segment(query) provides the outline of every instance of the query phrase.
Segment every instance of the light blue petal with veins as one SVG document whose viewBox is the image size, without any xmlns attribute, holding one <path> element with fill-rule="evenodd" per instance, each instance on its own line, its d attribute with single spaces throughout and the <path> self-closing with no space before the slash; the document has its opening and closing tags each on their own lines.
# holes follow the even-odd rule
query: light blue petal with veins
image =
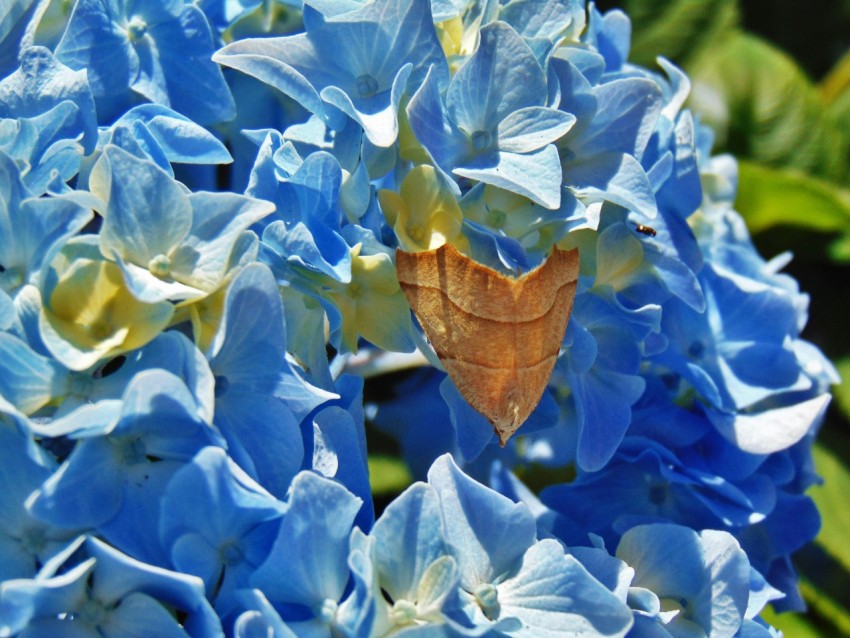
<svg viewBox="0 0 850 638">
<path fill-rule="evenodd" d="M 344 593 L 348 575 L 347 559 L 349 551 L 349 538 L 354 518 L 362 501 L 336 482 L 305 470 L 298 474 L 292 483 L 287 508 L 276 540 L 267 560 L 258 568 L 250 581 L 259 588 L 275 603 L 301 604 L 312 610 L 318 610 L 326 599 L 338 603 Z"/>
<path fill-rule="evenodd" d="M 119 125 L 137 123 L 141 124 L 148 130 L 170 162 L 181 163 L 224 164 L 232 162 L 232 158 L 226 147 L 214 135 L 185 116 L 165 106 L 157 104 L 144 104 L 127 111 L 115 124 Z"/>
<path fill-rule="evenodd" d="M 333 124 L 333 114 L 328 111 L 319 95 L 320 89 L 333 84 L 333 69 L 327 69 L 325 61 L 306 34 L 278 38 L 263 38 L 239 40 L 224 47 L 213 55 L 213 61 L 238 70 L 252 76 L 289 96 L 309 111 L 316 114 L 329 124 Z"/>
<path fill-rule="evenodd" d="M 531 38 L 535 37 L 555 40 L 564 35 L 565 29 L 582 29 L 585 18 L 585 4 L 580 0 L 514 0 L 502 6 L 499 13 L 499 18 L 509 24 L 521 35 L 525 38 Z"/>
<path fill-rule="evenodd" d="M 603 153 L 595 156 L 576 158 L 564 163 L 563 173 L 564 184 L 574 190 L 579 197 L 587 201 L 608 201 L 638 213 L 649 219 L 655 218 L 657 214 L 654 192 L 644 170 L 632 155 L 617 153 Z"/>
<path fill-rule="evenodd" d="M 21 54 L 19 68 L 0 82 L 0 117 L 16 118 L 23 117 L 33 117 L 48 111 L 64 101 L 70 101 L 78 107 L 77 116 L 56 134 L 56 138 L 75 139 L 79 133 L 83 133 L 83 146 L 87 154 L 94 150 L 98 138 L 95 108 L 87 74 L 82 71 L 74 71 L 60 62 L 47 48 L 37 46 L 26 48 Z"/>
<path fill-rule="evenodd" d="M 52 359 L 44 357 L 35 352 L 23 341 L 7 333 L 0 333 L 0 396 L 9 401 L 20 411 L 30 414 L 47 403 L 52 396 L 56 396 L 68 379 L 68 371 Z"/>
<path fill-rule="evenodd" d="M 523 108 L 543 105 L 547 92 L 545 74 L 531 51 L 519 35 L 509 26 L 502 22 L 492 22 L 480 30 L 480 46 L 453 77 L 446 94 L 446 106 L 450 119 L 468 135 L 478 132 L 493 132 L 503 119 L 513 112 Z"/>
<path fill-rule="evenodd" d="M 528 548 L 535 542 L 536 526 L 533 516 L 524 504 L 517 504 L 478 483 L 461 472 L 447 454 L 435 460 L 428 474 L 428 480 L 437 492 L 440 498 L 445 537 L 453 549 L 452 553 L 459 565 L 461 585 L 468 591 L 473 591 L 477 585 L 492 582 L 516 567 L 517 563 Z"/>
<path fill-rule="evenodd" d="M 376 540 L 376 566 L 382 586 L 393 600 L 405 599 L 415 601 L 418 588 L 426 570 L 437 559 L 450 553 L 444 539 L 439 497 L 432 486 L 421 483 L 416 483 L 408 488 L 389 505 L 375 524 L 372 533 Z"/>
<path fill-rule="evenodd" d="M 209 292 L 215 290 L 224 278 L 236 243 L 243 232 L 255 223 L 273 212 L 275 206 L 269 202 L 232 193 L 199 192 L 190 194 L 188 198 L 192 210 L 191 225 L 188 233 L 171 255 L 173 276 L 183 282 Z"/>
<path fill-rule="evenodd" d="M 109 205 L 99 234 L 101 250 L 108 259 L 119 254 L 123 260 L 145 268 L 154 257 L 161 255 L 167 256 L 188 234 L 192 225 L 192 209 L 184 189 L 164 171 L 150 161 L 141 160 L 115 146 L 107 146 L 91 176 L 91 191 Z"/>
<path fill-rule="evenodd" d="M 539 149 L 557 140 L 570 130 L 576 121 L 576 117 L 572 114 L 557 110 L 543 107 L 527 107 L 513 112 L 501 121 L 497 128 L 498 146 L 500 150 L 519 153 L 528 153 Z"/>
<path fill-rule="evenodd" d="M 504 151 L 492 151 L 484 155 L 477 155 L 471 161 L 463 162 L 452 170 L 454 174 L 478 180 L 525 196 L 546 208 L 555 209 L 559 207 L 561 199 L 561 168 L 557 150 L 552 144 L 537 151 L 523 154 Z"/>
<path fill-rule="evenodd" d="M 580 155 L 608 152 L 627 153 L 636 157 L 640 157 L 656 127 L 663 104 L 660 90 L 655 82 L 642 78 L 623 78 L 602 84 L 592 90 L 599 105 L 589 128 L 582 133 L 580 140 L 572 149 Z"/>
<path fill-rule="evenodd" d="M 577 637 L 591 635 L 603 637 L 621 637 L 626 635 L 632 624 L 632 613 L 628 606 L 588 573 L 578 560 L 564 553 L 562 545 L 554 539 L 544 539 L 529 548 L 523 557 L 518 573 L 498 585 L 498 595 L 501 618 L 513 616 L 522 620 L 523 628 L 511 634 L 525 638 L 544 638 Z"/>
</svg>

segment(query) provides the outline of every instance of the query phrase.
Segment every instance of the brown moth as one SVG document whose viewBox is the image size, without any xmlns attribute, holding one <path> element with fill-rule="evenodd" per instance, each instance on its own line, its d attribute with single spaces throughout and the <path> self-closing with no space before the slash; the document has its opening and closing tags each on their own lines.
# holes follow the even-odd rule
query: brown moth
<svg viewBox="0 0 850 638">
<path fill-rule="evenodd" d="M 578 250 L 563 251 L 557 248 L 541 266 L 517 278 L 506 276 L 465 256 L 449 243 L 434 250 L 414 253 L 397 250 L 396 265 L 399 282 L 414 312 L 452 381 L 470 405 L 491 422 L 503 446 L 539 403 L 552 372 L 565 332 L 574 300 L 579 264 Z"/>
</svg>

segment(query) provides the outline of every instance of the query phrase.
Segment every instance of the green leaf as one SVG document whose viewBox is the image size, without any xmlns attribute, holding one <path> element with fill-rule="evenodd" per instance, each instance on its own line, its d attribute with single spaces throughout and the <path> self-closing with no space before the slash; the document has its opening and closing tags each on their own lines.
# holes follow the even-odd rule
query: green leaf
<svg viewBox="0 0 850 638">
<path fill-rule="evenodd" d="M 822 515 L 822 526 L 816 541 L 825 551 L 842 565 L 845 570 L 850 570 L 850 545 L 847 541 L 847 534 L 850 529 L 850 510 L 847 506 L 847 496 L 850 492 L 850 471 L 833 452 L 821 445 L 816 444 L 813 451 L 816 470 L 824 481 L 823 485 L 812 487 L 810 494 Z"/>
<path fill-rule="evenodd" d="M 412 478 L 406 465 L 401 459 L 387 455 L 369 455 L 368 464 L 372 493 L 376 496 L 399 493 L 412 483 Z"/>
<path fill-rule="evenodd" d="M 835 66 L 821 84 L 821 93 L 824 99 L 829 105 L 829 113 L 839 126 L 850 131 L 850 92 L 850 51 L 848 51 Z"/>
<path fill-rule="evenodd" d="M 809 606 L 809 612 L 808 616 L 812 623 L 822 628 L 819 635 L 828 638 L 835 636 L 850 636 L 850 611 L 844 606 L 837 602 L 830 593 L 819 589 L 803 578 L 800 585 L 803 596 Z M 797 636 L 789 631 L 786 635 L 791 636 Z"/>
<path fill-rule="evenodd" d="M 834 103 L 841 95 L 846 95 L 850 86 L 850 51 L 847 51 L 842 57 L 833 67 L 824 79 L 820 83 L 820 89 L 824 99 L 828 103 Z"/>
<path fill-rule="evenodd" d="M 752 233 L 760 233 L 777 226 L 789 226 L 818 233 L 839 236 L 830 244 L 823 244 L 827 252 L 834 260 L 843 261 L 850 259 L 850 192 L 833 184 L 792 169 L 780 169 L 770 168 L 746 161 L 739 161 L 739 187 L 735 207 L 745 218 Z M 810 238 L 797 236 L 798 244 Z"/>
<path fill-rule="evenodd" d="M 725 0 L 627 0 L 621 4 L 633 23 L 633 35 L 630 59 L 638 64 L 654 66 L 656 57 L 661 55 L 682 66 L 698 56 L 701 50 L 736 26 L 739 20 L 737 2 Z"/>
<path fill-rule="evenodd" d="M 693 84 L 690 106 L 709 124 L 717 130 L 719 144 L 740 158 L 748 158 L 772 167 L 792 168 L 838 182 L 848 175 L 848 139 L 846 131 L 838 125 L 819 92 L 796 63 L 783 52 L 757 37 L 740 32 L 707 49 L 690 68 Z"/>
<path fill-rule="evenodd" d="M 766 608 L 761 617 L 772 626 L 783 631 L 785 636 L 796 638 L 824 638 L 823 634 L 818 631 L 804 615 L 792 613 L 777 614 L 770 608 Z"/>
<path fill-rule="evenodd" d="M 849 422 L 850 420 L 850 357 L 844 357 L 833 362 L 841 378 L 840 384 L 833 386 L 834 406 L 838 408 Z"/>
</svg>

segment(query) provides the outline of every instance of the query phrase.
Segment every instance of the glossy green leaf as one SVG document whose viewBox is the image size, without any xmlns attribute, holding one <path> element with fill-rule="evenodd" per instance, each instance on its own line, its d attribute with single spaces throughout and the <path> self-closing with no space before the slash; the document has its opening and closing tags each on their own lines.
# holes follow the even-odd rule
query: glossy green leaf
<svg viewBox="0 0 850 638">
<path fill-rule="evenodd" d="M 827 638 L 842 636 L 850 636 L 850 610 L 836 601 L 833 594 L 843 593 L 834 589 L 828 591 L 816 588 L 803 577 L 800 583 L 802 593 L 809 607 L 807 617 L 812 626 L 821 627 L 818 635 Z M 789 630 L 785 635 L 790 636 L 798 635 Z"/>
<path fill-rule="evenodd" d="M 824 638 L 823 634 L 814 627 L 811 622 L 805 615 L 790 613 L 776 614 L 771 608 L 767 608 L 762 615 L 763 619 L 774 627 L 783 631 L 785 636 L 797 638 Z"/>
<path fill-rule="evenodd" d="M 794 60 L 775 47 L 752 35 L 739 33 L 711 46 L 691 68 L 693 87 L 690 106 L 708 123 L 716 128 L 720 145 L 740 158 L 748 158 L 769 166 L 795 169 L 831 180 L 842 180 L 848 175 L 848 133 L 837 124 L 821 95 Z"/>
<path fill-rule="evenodd" d="M 847 506 L 847 496 L 850 492 L 850 469 L 842 463 L 838 456 L 823 446 L 816 444 L 814 448 L 815 467 L 824 481 L 823 485 L 813 487 L 810 493 L 822 515 L 822 527 L 816 541 L 827 553 L 842 564 L 846 570 L 850 570 L 850 543 L 848 543 L 848 530 L 850 530 L 850 510 Z"/>
<path fill-rule="evenodd" d="M 739 18 L 737 2 L 726 0 L 628 0 L 622 3 L 633 24 L 633 38 L 630 59 L 636 63 L 653 67 L 657 56 L 661 55 L 683 66 L 698 56 L 701 50 L 736 26 Z"/>
<path fill-rule="evenodd" d="M 837 261 L 850 260 L 850 191 L 840 188 L 833 184 L 792 169 L 778 169 L 765 167 L 749 161 L 739 161 L 739 190 L 735 208 L 746 218 L 749 229 L 755 234 L 779 226 L 788 226 L 830 236 L 837 236 L 831 244 L 824 243 L 827 254 Z"/>
</svg>

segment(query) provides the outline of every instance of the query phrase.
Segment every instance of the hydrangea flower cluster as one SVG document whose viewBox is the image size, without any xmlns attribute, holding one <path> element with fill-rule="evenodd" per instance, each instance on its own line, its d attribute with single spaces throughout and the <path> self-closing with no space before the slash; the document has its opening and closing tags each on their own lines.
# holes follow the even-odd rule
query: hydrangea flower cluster
<svg viewBox="0 0 850 638">
<path fill-rule="evenodd" d="M 808 299 L 781 270 L 788 258 L 762 259 L 734 208 L 737 168 L 732 157 L 711 157 L 712 134 L 684 108 L 689 78 L 662 58 L 659 73 L 628 63 L 630 22 L 620 10 L 603 14 L 582 0 L 145 0 L 32 0 L 11 4 L 0 29 L 0 636 L 493 636 L 766 637 L 779 635 L 758 617 L 763 607 L 801 608 L 790 554 L 815 536 L 820 518 L 805 490 L 817 480 L 809 452 L 837 374 L 818 349 L 801 338 Z M 540 405 L 505 449 L 440 368 L 410 311 L 394 271 L 395 250 L 425 251 L 447 243 L 499 272 L 515 275 L 539 265 L 554 246 L 581 251 L 575 306 L 555 369 Z M 366 421 L 394 438 L 417 480 L 375 518 L 367 461 Z"/>
</svg>

